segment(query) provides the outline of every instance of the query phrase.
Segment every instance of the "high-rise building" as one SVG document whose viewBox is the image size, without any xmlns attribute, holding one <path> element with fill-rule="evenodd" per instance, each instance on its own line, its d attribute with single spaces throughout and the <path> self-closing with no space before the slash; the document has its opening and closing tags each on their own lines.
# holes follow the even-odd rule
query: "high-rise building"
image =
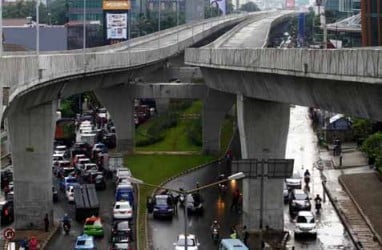
<svg viewBox="0 0 382 250">
<path fill-rule="evenodd" d="M 361 0 L 361 9 L 362 31 L 362 46 L 382 46 L 382 2 L 378 0 Z"/>
</svg>

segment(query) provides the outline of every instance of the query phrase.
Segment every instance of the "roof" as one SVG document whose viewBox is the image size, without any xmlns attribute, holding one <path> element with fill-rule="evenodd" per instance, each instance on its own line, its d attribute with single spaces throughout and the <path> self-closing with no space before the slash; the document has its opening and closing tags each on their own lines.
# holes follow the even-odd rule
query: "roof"
<svg viewBox="0 0 382 250">
<path fill-rule="evenodd" d="M 344 117 L 344 115 L 342 114 L 337 114 L 333 116 L 329 119 L 329 122 L 330 124 Z"/>
<path fill-rule="evenodd" d="M 339 31 L 356 32 L 360 33 L 361 31 L 361 14 L 357 14 L 334 23 L 328 24 L 326 25 L 328 30 L 335 31 Z"/>
</svg>

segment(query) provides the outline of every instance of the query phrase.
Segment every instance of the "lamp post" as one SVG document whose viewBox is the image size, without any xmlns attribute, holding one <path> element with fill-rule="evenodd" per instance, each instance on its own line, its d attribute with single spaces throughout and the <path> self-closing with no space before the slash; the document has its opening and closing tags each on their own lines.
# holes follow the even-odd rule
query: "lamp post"
<svg viewBox="0 0 382 250">
<path fill-rule="evenodd" d="M 83 59 L 84 69 L 85 71 L 86 57 L 85 53 L 86 47 L 86 0 L 83 0 Z"/>
<path fill-rule="evenodd" d="M 2 56 L 3 50 L 3 36 L 4 38 L 3 34 L 2 19 L 2 0 L 0 0 L 0 40 L 1 38 L 0 45 L 0 57 Z"/>
<path fill-rule="evenodd" d="M 39 14 L 40 0 L 37 0 L 36 3 L 36 55 L 39 56 L 40 48 L 40 38 L 39 25 L 40 27 L 39 22 Z M 3 0 L 0 0 L 1 1 Z"/>
<path fill-rule="evenodd" d="M 158 33 L 161 29 L 161 0 L 159 0 L 158 3 Z M 160 47 L 160 35 L 159 33 L 158 42 L 158 50 Z"/>
<path fill-rule="evenodd" d="M 323 17 L 323 21 L 322 26 L 323 24 L 323 43 L 324 49 L 327 49 L 327 31 L 326 22 L 325 9 L 324 10 Z M 320 19 L 319 17 L 320 24 L 321 22 L 321 11 L 320 7 L 323 5 L 325 7 L 326 0 L 316 0 L 316 4 L 318 8 L 318 12 Z"/>
<path fill-rule="evenodd" d="M 187 203 L 187 199 L 188 195 L 213 186 L 223 183 L 228 181 L 241 179 L 245 178 L 245 176 L 243 172 L 239 172 L 234 174 L 227 177 L 227 179 L 222 180 L 218 181 L 198 187 L 194 189 L 186 190 L 179 190 L 168 188 L 166 187 L 167 190 L 183 195 L 185 199 L 184 218 L 184 228 L 185 250 L 189 249 L 188 248 L 187 240 L 188 230 L 187 224 L 188 220 Z M 157 188 L 165 188 L 162 186 L 155 185 L 147 183 L 146 183 L 142 180 L 132 177 L 128 177 L 128 178 L 130 182 L 135 184 L 144 185 Z"/>
</svg>

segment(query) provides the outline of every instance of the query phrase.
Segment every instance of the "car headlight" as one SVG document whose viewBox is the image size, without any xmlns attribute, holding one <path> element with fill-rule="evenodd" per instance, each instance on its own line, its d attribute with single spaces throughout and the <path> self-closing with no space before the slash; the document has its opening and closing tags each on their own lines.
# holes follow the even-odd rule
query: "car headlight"
<svg viewBox="0 0 382 250">
<path fill-rule="evenodd" d="M 170 212 L 173 212 L 175 210 L 171 208 L 167 210 Z"/>
<path fill-rule="evenodd" d="M 159 209 L 158 208 L 154 208 L 153 211 L 159 211 Z"/>
</svg>

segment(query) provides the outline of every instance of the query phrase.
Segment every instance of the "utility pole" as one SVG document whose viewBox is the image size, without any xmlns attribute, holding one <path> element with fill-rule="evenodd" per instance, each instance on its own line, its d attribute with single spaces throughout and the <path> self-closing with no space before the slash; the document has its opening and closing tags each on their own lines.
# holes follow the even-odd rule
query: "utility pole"
<svg viewBox="0 0 382 250">
<path fill-rule="evenodd" d="M 4 39 L 2 23 L 2 0 L 0 0 L 0 40 L 1 38 L 0 45 L 0 57 L 2 57 L 3 49 L 3 43 Z"/>
</svg>

